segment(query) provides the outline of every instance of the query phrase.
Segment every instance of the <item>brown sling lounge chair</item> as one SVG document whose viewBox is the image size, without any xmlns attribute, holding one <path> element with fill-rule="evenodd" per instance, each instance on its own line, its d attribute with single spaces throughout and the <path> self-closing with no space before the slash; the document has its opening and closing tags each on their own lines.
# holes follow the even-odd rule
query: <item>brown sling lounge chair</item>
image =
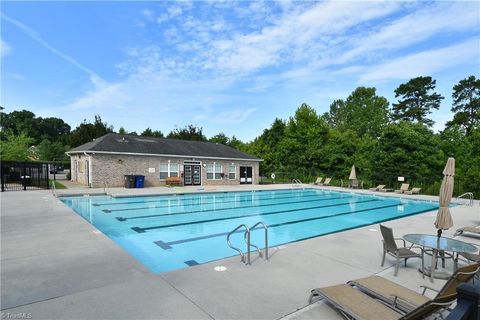
<svg viewBox="0 0 480 320">
<path fill-rule="evenodd" d="M 371 320 L 405 320 L 422 319 L 439 311 L 449 306 L 455 298 L 449 296 L 445 296 L 427 301 L 406 314 L 396 311 L 383 303 L 354 288 L 347 284 L 315 289 L 313 289 L 309 299 L 310 304 L 315 301 L 324 299 L 343 315 L 346 319 Z"/>
<path fill-rule="evenodd" d="M 440 290 L 434 289 L 424 285 L 422 294 L 404 287 L 394 282 L 378 276 L 373 276 L 350 281 L 348 283 L 365 293 L 386 303 L 401 311 L 408 312 L 431 300 L 424 295 L 427 289 L 438 292 L 435 298 L 447 296 L 452 297 L 452 303 L 456 298 L 456 288 L 462 283 L 469 282 L 480 268 L 480 264 L 477 263 L 468 265 L 456 270 L 456 271 L 448 280 Z"/>
</svg>

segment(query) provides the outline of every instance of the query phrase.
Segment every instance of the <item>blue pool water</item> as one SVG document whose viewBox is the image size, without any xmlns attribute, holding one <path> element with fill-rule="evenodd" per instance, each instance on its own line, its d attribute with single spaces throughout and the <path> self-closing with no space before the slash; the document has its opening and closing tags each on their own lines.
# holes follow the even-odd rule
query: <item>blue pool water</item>
<svg viewBox="0 0 480 320">
<path fill-rule="evenodd" d="M 179 195 L 114 198 L 107 196 L 81 197 L 61 197 L 63 202 L 154 272 L 163 272 L 186 267 L 236 255 L 236 252 L 227 246 L 226 239 L 227 233 L 240 224 L 251 226 L 260 220 L 269 226 L 269 246 L 275 246 L 300 240 L 434 210 L 438 208 L 438 203 L 434 202 L 408 200 L 392 197 L 385 197 L 309 189 L 267 191 L 189 194 Z M 263 229 L 254 229 L 251 235 L 253 243 L 263 247 Z M 243 233 L 236 233 L 231 237 L 233 245 L 245 249 Z"/>
</svg>

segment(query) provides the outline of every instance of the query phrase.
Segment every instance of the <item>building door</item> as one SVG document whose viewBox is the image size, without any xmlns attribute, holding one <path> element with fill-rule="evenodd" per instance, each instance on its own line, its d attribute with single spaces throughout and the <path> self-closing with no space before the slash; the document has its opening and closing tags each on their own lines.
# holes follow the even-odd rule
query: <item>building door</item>
<svg viewBox="0 0 480 320">
<path fill-rule="evenodd" d="M 188 165 L 184 165 L 184 185 L 192 185 L 193 181 L 192 176 L 192 167 L 194 166 Z"/>
<path fill-rule="evenodd" d="M 253 172 L 252 167 L 242 166 L 240 166 L 240 184 L 252 184 L 253 180 L 252 176 Z"/>
<path fill-rule="evenodd" d="M 201 166 L 199 165 L 184 165 L 184 185 L 201 185 Z"/>
</svg>

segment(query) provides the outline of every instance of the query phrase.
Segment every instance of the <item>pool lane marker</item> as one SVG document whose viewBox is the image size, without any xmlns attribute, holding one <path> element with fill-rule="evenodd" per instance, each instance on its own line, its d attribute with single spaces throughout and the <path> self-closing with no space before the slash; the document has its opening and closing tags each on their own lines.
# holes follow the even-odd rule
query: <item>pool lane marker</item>
<svg viewBox="0 0 480 320">
<path fill-rule="evenodd" d="M 221 205 L 225 203 L 233 203 L 252 202 L 252 199 L 244 200 L 221 201 L 217 202 L 206 202 L 190 204 L 165 205 L 142 207 L 132 208 L 110 209 L 105 209 L 101 210 L 105 213 L 108 213 L 120 211 L 146 210 L 152 209 L 167 208 L 177 207 L 194 206 L 204 205 L 215 204 Z M 318 197 L 318 194 L 311 194 L 307 195 L 300 195 L 283 197 L 267 198 L 259 198 L 253 199 L 253 201 L 264 200 L 262 201 L 275 200 L 284 199 L 297 198 Z"/>
<path fill-rule="evenodd" d="M 272 228 L 287 225 L 301 223 L 309 221 L 319 220 L 356 213 L 370 211 L 374 210 L 397 206 L 395 205 L 389 205 L 375 208 L 365 209 L 360 210 L 341 213 L 328 216 L 298 220 L 291 221 L 282 223 L 269 225 L 269 229 Z M 224 236 L 228 235 L 231 232 L 225 232 L 223 233 L 219 233 L 203 236 L 190 238 L 168 242 L 166 242 L 159 240 L 153 242 L 164 250 L 171 249 L 173 245 L 181 244 L 215 237 Z M 304 240 L 316 237 L 320 235 L 324 235 L 342 231 L 365 226 L 373 224 L 371 223 L 366 223 L 350 228 L 346 228 L 335 231 L 308 237 L 299 239 L 291 242 L 294 242 Z M 435 208 L 430 208 L 423 210 L 413 212 L 399 217 L 397 218 L 401 218 L 430 211 L 435 210 Z M 383 220 L 372 222 L 375 223 L 379 223 L 385 221 L 389 221 L 392 219 L 381 219 Z M 245 232 L 244 230 L 240 230 L 234 233 L 240 233 Z M 261 229 L 261 226 L 251 230 Z M 438 209 L 438 205 L 436 208 Z"/>
<path fill-rule="evenodd" d="M 353 197 L 339 197 L 337 198 L 329 198 L 325 199 L 325 198 L 313 200 L 294 201 L 269 204 L 265 204 L 251 205 L 238 207 L 238 206 L 234 207 L 230 207 L 214 209 L 199 210 L 189 211 L 174 213 L 168 213 L 148 215 L 141 216 L 127 217 L 128 218 L 120 217 L 116 217 L 117 220 L 122 222 L 129 220 L 150 218 L 166 216 L 170 216 L 188 214 L 194 213 L 211 212 L 219 211 L 234 210 L 248 208 L 252 208 L 270 206 L 291 204 L 300 203 L 317 202 L 331 200 L 346 199 L 350 199 Z"/>
<path fill-rule="evenodd" d="M 254 214 L 238 216 L 212 219 L 181 223 L 166 225 L 157 226 L 141 228 L 142 227 L 132 227 L 131 229 L 139 233 L 143 233 L 146 231 L 154 229 L 161 229 L 170 227 L 174 227 L 188 225 L 219 221 L 236 219 L 248 217 L 259 216 L 263 216 L 268 215 L 285 213 L 289 212 L 302 211 L 336 206 L 345 205 L 349 205 L 351 202 L 345 202 L 343 203 L 338 203 L 326 205 L 303 208 L 290 209 L 278 211 L 262 213 L 258 213 Z M 355 203 L 360 203 L 381 201 L 377 199 L 371 199 L 369 200 L 359 201 Z M 395 204 L 396 207 L 399 204 Z"/>
<path fill-rule="evenodd" d="M 114 203 L 95 203 L 91 206 L 104 206 L 129 204 L 148 203 L 158 203 L 167 202 L 173 200 L 177 201 L 180 200 L 184 201 L 187 200 L 196 200 L 201 198 L 195 197 L 186 198 L 180 199 L 176 198 L 168 199 L 162 199 L 143 201 L 116 202 Z M 310 189 L 312 190 L 305 190 L 301 191 L 300 190 L 296 190 L 292 192 L 288 191 L 277 192 L 270 194 L 270 196 L 274 195 L 283 194 L 295 194 L 299 195 L 306 194 L 319 194 L 318 190 Z M 216 196 L 213 194 L 223 194 L 231 192 L 224 192 L 220 193 L 216 192 L 212 193 L 200 194 L 200 196 L 208 196 L 205 198 L 210 199 L 214 198 L 217 199 L 228 199 L 233 196 Z M 241 191 L 239 192 L 232 192 L 237 195 L 244 196 L 250 196 L 246 193 L 249 191 Z M 174 194 L 174 196 L 184 195 L 186 194 Z M 321 194 L 327 194 L 323 190 Z M 163 195 L 162 198 L 167 196 Z M 264 193 L 263 195 L 268 195 Z M 295 191 L 300 191 L 296 192 Z"/>
</svg>

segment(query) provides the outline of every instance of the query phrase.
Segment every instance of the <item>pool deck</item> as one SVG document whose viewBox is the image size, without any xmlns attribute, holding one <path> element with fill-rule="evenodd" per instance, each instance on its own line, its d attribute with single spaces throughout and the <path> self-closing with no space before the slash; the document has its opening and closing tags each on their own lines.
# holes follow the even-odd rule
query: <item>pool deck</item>
<svg viewBox="0 0 480 320">
<path fill-rule="evenodd" d="M 432 284 L 418 273 L 419 261 L 409 261 L 408 267 L 400 267 L 398 277 L 393 276 L 392 259 L 388 258 L 384 267 L 379 267 L 382 254 L 378 224 L 271 248 L 271 258 L 268 262 L 255 258 L 250 267 L 240 263 L 238 256 L 188 268 L 154 275 L 136 260 L 53 196 L 51 191 L 5 192 L 1 194 L 1 314 L 29 313 L 33 319 L 68 319 L 91 318 L 116 319 L 343 319 L 323 301 L 308 306 L 307 299 L 311 288 L 339 284 L 355 278 L 378 274 L 417 291 L 422 283 L 439 288 L 445 281 L 437 280 Z M 113 196 L 169 194 L 173 193 L 230 191 L 291 188 L 291 185 L 270 185 L 266 186 L 204 187 L 153 188 L 137 189 L 109 188 L 105 191 Z M 421 214 L 387 222 L 398 238 L 407 233 L 435 233 L 434 223 L 436 211 Z M 480 224 L 480 202 L 475 201 L 474 207 L 458 206 L 451 209 L 455 225 L 451 230 L 444 231 L 444 236 L 452 236 L 457 227 Z M 58 194 L 104 193 L 103 189 L 77 189 L 58 190 Z M 480 244 L 480 239 L 460 236 L 460 240 Z M 436 201 L 436 196 L 401 196 Z M 227 269 L 222 272 L 215 271 L 214 266 L 223 265 Z M 384 196 L 400 196 L 393 194 L 375 193 Z M 353 190 L 353 192 L 372 193 L 364 190 Z M 340 188 L 330 187 L 334 191 Z"/>
</svg>

